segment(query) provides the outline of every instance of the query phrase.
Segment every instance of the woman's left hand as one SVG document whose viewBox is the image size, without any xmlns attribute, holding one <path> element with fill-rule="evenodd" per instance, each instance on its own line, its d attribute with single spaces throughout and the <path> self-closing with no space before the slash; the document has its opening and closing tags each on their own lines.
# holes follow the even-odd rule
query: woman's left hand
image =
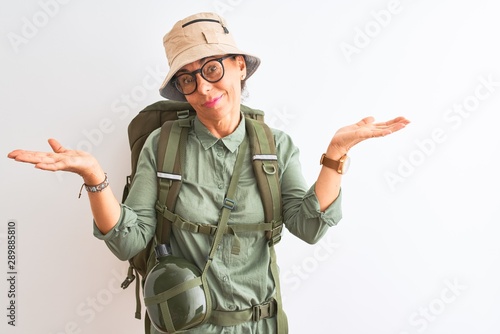
<svg viewBox="0 0 500 334">
<path fill-rule="evenodd" d="M 370 138 L 381 137 L 391 134 L 404 128 L 410 121 L 403 117 L 398 117 L 385 122 L 374 123 L 374 117 L 367 117 L 354 124 L 340 128 L 335 134 L 330 143 L 328 151 L 336 152 L 339 157 L 345 154 L 354 146 L 362 141 Z"/>
</svg>

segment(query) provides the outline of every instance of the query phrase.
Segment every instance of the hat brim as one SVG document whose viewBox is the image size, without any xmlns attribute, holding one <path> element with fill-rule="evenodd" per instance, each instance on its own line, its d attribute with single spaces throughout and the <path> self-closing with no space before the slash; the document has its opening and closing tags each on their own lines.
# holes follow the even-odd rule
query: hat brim
<svg viewBox="0 0 500 334">
<path fill-rule="evenodd" d="M 186 101 L 185 96 L 178 91 L 170 82 L 173 76 L 184 66 L 191 63 L 206 57 L 229 54 L 242 55 L 245 57 L 247 71 L 246 76 L 247 79 L 254 73 L 259 66 L 261 62 L 259 58 L 250 54 L 244 52 L 230 45 L 224 44 L 201 44 L 203 45 L 198 45 L 186 50 L 178 55 L 173 60 L 168 73 L 160 88 L 160 95 L 170 100 L 182 101 Z"/>
</svg>

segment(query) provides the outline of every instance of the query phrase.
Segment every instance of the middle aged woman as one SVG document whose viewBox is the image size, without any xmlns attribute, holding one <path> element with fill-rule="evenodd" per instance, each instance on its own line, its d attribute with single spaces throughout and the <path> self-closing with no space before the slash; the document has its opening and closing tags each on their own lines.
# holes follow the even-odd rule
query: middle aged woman
<svg viewBox="0 0 500 334">
<path fill-rule="evenodd" d="M 239 148 L 245 137 L 245 120 L 240 109 L 242 86 L 260 64 L 259 58 L 238 49 L 223 18 L 213 13 L 199 13 L 178 21 L 164 39 L 170 70 L 159 92 L 168 99 L 189 102 L 197 112 L 188 136 L 182 185 L 174 212 L 190 222 L 216 225 L 219 220 L 220 208 L 231 177 Z M 87 189 L 95 224 L 94 235 L 106 242 L 115 255 L 121 259 L 129 259 L 144 248 L 155 233 L 156 224 L 157 174 L 156 165 L 159 134 L 158 129 L 148 137 L 141 154 L 133 184 L 125 204 L 120 204 L 113 194 L 105 173 L 95 158 L 86 152 L 65 149 L 54 138 L 48 141 L 54 153 L 34 152 L 18 150 L 10 152 L 9 157 L 23 162 L 33 163 L 39 169 L 70 171 L 82 176 Z M 353 146 L 366 139 L 388 135 L 405 127 L 410 122 L 403 117 L 376 124 L 371 116 L 354 124 L 340 128 L 325 147 L 325 153 L 321 160 L 323 165 L 316 182 L 308 188 L 301 171 L 298 149 L 286 133 L 273 129 L 279 165 L 284 224 L 291 233 L 309 243 L 315 243 L 341 219 L 341 187 L 342 165 L 347 153 Z M 241 250 L 238 255 L 232 254 L 230 238 L 223 239 L 210 268 L 208 277 L 214 309 L 223 312 L 240 312 L 264 303 L 274 296 L 277 283 L 272 277 L 270 267 L 270 251 L 264 238 L 251 233 L 240 235 Z M 247 152 L 236 197 L 238 204 L 229 217 L 233 224 L 258 223 L 264 221 L 263 207 L 251 165 L 251 155 Z M 210 236 L 173 228 L 171 239 L 172 252 L 203 269 L 211 242 Z M 185 333 L 277 333 L 277 322 L 275 313 L 257 320 L 247 319 L 235 324 L 224 326 L 209 321 Z M 332 125 L 326 122 L 321 125 L 329 132 Z M 287 329 L 280 328 L 280 333 L 286 333 Z M 151 327 L 151 333 L 156 333 L 156 329 Z"/>
</svg>

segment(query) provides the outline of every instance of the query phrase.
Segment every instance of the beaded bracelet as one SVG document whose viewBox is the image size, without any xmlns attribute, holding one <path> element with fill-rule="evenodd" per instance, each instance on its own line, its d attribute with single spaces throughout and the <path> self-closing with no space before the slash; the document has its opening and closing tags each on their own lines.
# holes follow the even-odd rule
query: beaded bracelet
<svg viewBox="0 0 500 334">
<path fill-rule="evenodd" d="M 84 183 L 81 187 L 80 190 L 78 198 L 82 197 L 81 196 L 82 191 L 84 187 L 89 192 L 93 193 L 100 192 L 110 185 L 109 184 L 108 178 L 106 172 L 105 174 L 105 178 L 103 182 L 97 185 L 90 186 Z"/>
</svg>

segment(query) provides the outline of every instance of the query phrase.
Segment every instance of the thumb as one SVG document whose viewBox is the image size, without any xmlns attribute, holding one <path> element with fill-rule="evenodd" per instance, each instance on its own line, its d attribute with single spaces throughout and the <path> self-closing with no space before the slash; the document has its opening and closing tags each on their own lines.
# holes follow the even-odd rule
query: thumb
<svg viewBox="0 0 500 334">
<path fill-rule="evenodd" d="M 48 142 L 52 149 L 55 153 L 62 153 L 66 151 L 66 149 L 55 139 L 52 138 L 48 140 Z"/>
</svg>

